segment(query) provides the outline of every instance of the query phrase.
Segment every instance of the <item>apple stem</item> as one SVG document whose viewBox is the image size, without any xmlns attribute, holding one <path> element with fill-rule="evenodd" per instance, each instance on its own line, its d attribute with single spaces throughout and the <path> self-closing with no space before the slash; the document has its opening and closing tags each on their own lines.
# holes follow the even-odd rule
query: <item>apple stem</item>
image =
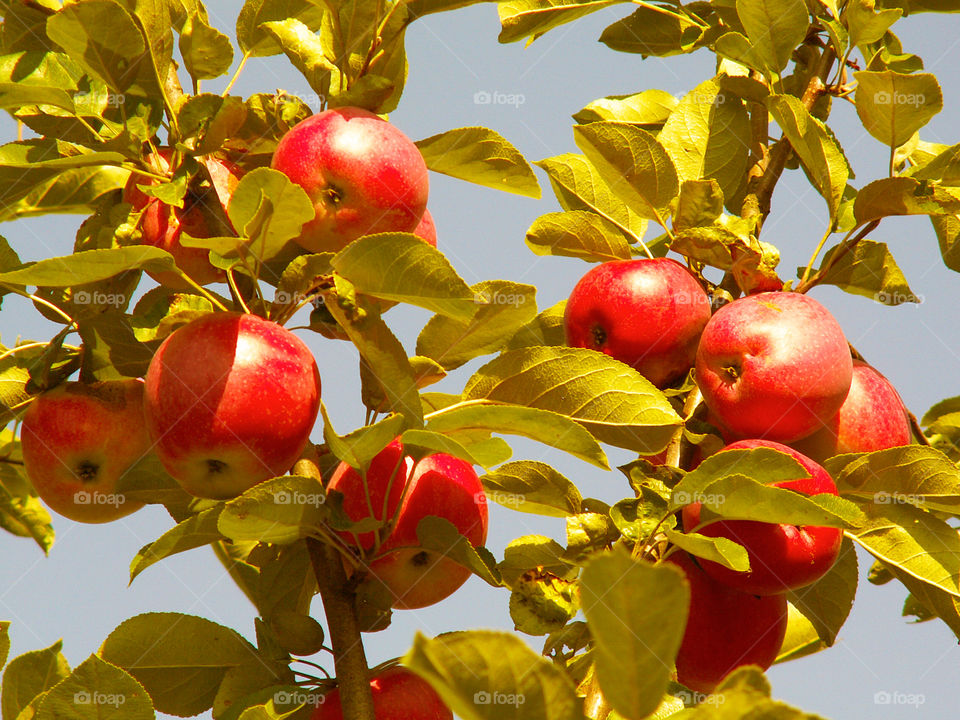
<svg viewBox="0 0 960 720">
<path fill-rule="evenodd" d="M 355 591 L 347 578 L 339 551 L 331 545 L 308 537 L 306 542 L 327 620 L 328 632 L 332 647 L 335 668 L 343 711 L 343 720 L 375 720 L 373 701 L 369 680 L 369 669 L 365 654 L 355 602 Z M 298 461 L 294 468 L 294 474 L 316 478 L 319 482 L 322 476 L 319 467 L 312 459 L 305 457 Z"/>
</svg>

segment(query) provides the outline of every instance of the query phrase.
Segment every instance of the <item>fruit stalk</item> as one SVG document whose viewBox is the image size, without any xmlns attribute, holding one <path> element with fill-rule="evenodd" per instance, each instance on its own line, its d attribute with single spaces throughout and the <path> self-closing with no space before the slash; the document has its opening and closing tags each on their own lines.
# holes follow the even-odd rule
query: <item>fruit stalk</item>
<svg viewBox="0 0 960 720">
<path fill-rule="evenodd" d="M 375 720 L 373 700 L 369 679 L 369 672 L 355 605 L 355 594 L 349 584 L 339 553 L 333 546 L 308 537 L 306 541 L 327 621 L 327 626 L 333 652 L 336 673 L 343 711 L 343 720 Z M 294 467 L 294 474 L 321 479 L 320 471 L 313 459 L 303 458 Z"/>
</svg>

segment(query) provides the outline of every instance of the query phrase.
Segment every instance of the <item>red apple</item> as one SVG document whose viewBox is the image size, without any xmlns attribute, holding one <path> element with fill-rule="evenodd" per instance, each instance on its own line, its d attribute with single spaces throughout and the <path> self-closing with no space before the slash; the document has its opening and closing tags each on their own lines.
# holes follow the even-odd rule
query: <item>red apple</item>
<svg viewBox="0 0 960 720">
<path fill-rule="evenodd" d="M 277 324 L 249 314 L 210 313 L 176 330 L 163 342 L 150 363 L 146 377 L 145 413 L 148 429 L 155 442 L 158 455 L 169 473 L 188 492 L 199 497 L 221 499 L 233 497 L 263 480 L 286 473 L 298 459 L 307 442 L 318 413 L 320 397 L 320 380 L 313 356 L 301 340 Z"/>
<path fill-rule="evenodd" d="M 403 667 L 393 667 L 372 678 L 370 682 L 376 720 L 453 720 L 453 714 L 443 703 L 440 697 L 427 682 Z M 326 694 L 311 716 L 311 720 L 343 720 L 343 713 L 339 689 L 334 689 Z"/>
<path fill-rule="evenodd" d="M 412 141 L 393 125 L 374 114 L 360 108 L 344 107 L 324 111 L 305 119 L 289 130 L 279 142 L 272 160 L 272 167 L 286 174 L 290 180 L 303 188 L 314 204 L 315 218 L 304 226 L 296 242 L 311 252 L 337 251 L 362 235 L 386 232 L 414 232 L 423 217 L 428 197 L 428 172 L 420 151 Z"/>
<path fill-rule="evenodd" d="M 755 665 L 765 671 L 774 663 L 785 636 L 787 625 L 787 601 L 784 595 L 756 596 L 742 593 L 715 580 L 698 566 L 697 561 L 683 551 L 677 551 L 666 560 L 683 569 L 690 585 L 691 597 L 687 623 L 676 661 L 678 681 L 695 692 L 711 693 L 726 675 L 741 666 Z"/>
<path fill-rule="evenodd" d="M 812 434 L 792 444 L 799 451 L 819 462 L 838 454 L 849 453 L 870 452 L 910 444 L 912 440 L 911 426 L 906 409 L 897 391 L 887 379 L 872 367 L 860 360 L 854 360 L 852 381 L 849 393 L 841 408 L 823 427 Z"/>
<path fill-rule="evenodd" d="M 852 361 L 847 341 L 838 323 L 825 307 L 808 296 L 790 292 L 768 292 L 741 298 L 719 309 L 707 324 L 700 339 L 696 360 L 696 378 L 706 404 L 726 429 L 739 437 L 766 438 L 786 443 L 800 439 L 830 420 L 840 408 L 849 391 L 852 375 Z"/>
<path fill-rule="evenodd" d="M 224 272 L 210 264 L 208 250 L 182 246 L 180 240 L 182 232 L 197 238 L 213 237 L 222 233 L 210 220 L 211 213 L 217 213 L 226 220 L 226 208 L 242 174 L 242 170 L 232 162 L 208 156 L 200 159 L 210 174 L 212 186 L 203 187 L 200 195 L 189 192 L 185 198 L 183 208 L 172 207 L 145 193 L 136 186 L 155 184 L 155 180 L 135 173 L 131 175 L 124 189 L 123 200 L 132 205 L 133 210 L 142 212 L 140 223 L 143 244 L 161 248 L 171 253 L 180 269 L 198 284 L 204 285 L 225 280 Z M 191 286 L 174 273 L 149 273 L 156 281 L 167 287 L 180 290 L 191 290 Z M 173 150 L 166 148 L 152 158 L 158 173 L 169 172 Z"/>
<path fill-rule="evenodd" d="M 564 323 L 567 345 L 595 349 L 632 366 L 659 387 L 665 387 L 687 372 L 693 364 L 700 334 L 710 318 L 710 300 L 697 279 L 681 264 L 669 258 L 609 261 L 596 266 L 583 276 L 574 288 L 566 305 Z"/>
<path fill-rule="evenodd" d="M 839 528 L 815 526 L 800 526 L 745 520 L 721 520 L 697 529 L 698 533 L 711 537 L 724 537 L 743 545 L 749 556 L 751 570 L 744 572 L 737 572 L 711 561 L 700 560 L 702 568 L 716 580 L 743 592 L 758 595 L 776 594 L 806 586 L 821 578 L 833 565 L 839 554 L 843 533 Z M 772 486 L 793 490 L 804 495 L 828 494 L 837 495 L 836 485 L 824 468 L 806 456 L 782 444 L 764 440 L 744 440 L 730 444 L 721 451 L 763 447 L 775 449 L 792 457 L 805 469 L 806 474 L 796 479 L 777 482 Z M 682 508 L 683 529 L 690 533 L 700 524 L 701 503 L 694 503 Z"/>
<path fill-rule="evenodd" d="M 413 465 L 413 458 L 404 455 L 402 442 L 396 438 L 373 458 L 369 467 L 363 474 L 344 462 L 340 463 L 327 485 L 328 492 L 333 491 L 343 494 L 343 511 L 354 522 L 374 518 L 385 523 L 393 520 L 403 498 L 403 491 Z M 375 544 L 375 532 L 369 532 L 356 535 L 343 531 L 340 535 L 347 543 L 356 544 L 364 550 L 371 550 Z"/>
<path fill-rule="evenodd" d="M 413 232 L 417 236 L 425 240 L 434 247 L 437 247 L 437 233 L 433 217 L 426 208 L 420 222 Z"/>
<path fill-rule="evenodd" d="M 143 419 L 144 388 L 141 380 L 130 379 L 86 384 L 74 382 L 65 383 L 37 397 L 26 410 L 21 430 L 22 452 L 26 473 L 41 499 L 53 510 L 72 520 L 90 523 L 108 522 L 125 516 L 142 507 L 142 503 L 129 501 L 117 490 L 118 482 L 133 465 L 150 453 L 152 444 Z"/>
</svg>

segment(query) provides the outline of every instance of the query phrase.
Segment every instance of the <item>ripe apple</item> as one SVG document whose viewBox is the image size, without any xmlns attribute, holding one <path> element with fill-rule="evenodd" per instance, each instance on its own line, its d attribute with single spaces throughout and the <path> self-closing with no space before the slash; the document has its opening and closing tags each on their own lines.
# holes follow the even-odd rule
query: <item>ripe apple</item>
<svg viewBox="0 0 960 720">
<path fill-rule="evenodd" d="M 123 200 L 131 204 L 133 210 L 142 212 L 140 223 L 143 244 L 161 248 L 171 253 L 180 269 L 198 284 L 204 285 L 225 280 L 224 272 L 210 264 L 208 251 L 201 248 L 186 247 L 180 244 L 181 233 L 185 232 L 191 236 L 201 238 L 218 236 L 223 233 L 211 219 L 214 213 L 218 214 L 229 227 L 226 212 L 227 205 L 242 175 L 242 169 L 228 160 L 208 156 L 200 159 L 210 174 L 212 185 L 204 184 L 199 195 L 188 191 L 182 208 L 172 207 L 144 193 L 138 186 L 156 184 L 155 180 L 135 173 L 131 175 L 124 189 Z M 150 273 L 151 277 L 164 286 L 179 290 L 191 289 L 190 285 L 175 274 L 169 273 Z M 151 157 L 159 173 L 169 172 L 173 151 L 167 147 Z"/>
<path fill-rule="evenodd" d="M 910 444 L 912 440 L 911 426 L 905 406 L 893 385 L 881 374 L 863 361 L 854 360 L 850 391 L 840 409 L 823 427 L 812 434 L 791 444 L 798 450 L 818 462 L 842 453 L 869 452 Z"/>
<path fill-rule="evenodd" d="M 849 392 L 852 375 L 852 361 L 847 341 L 838 323 L 825 307 L 809 296 L 790 292 L 768 292 L 741 298 L 719 309 L 703 329 L 696 358 L 696 379 L 707 406 L 726 429 L 741 438 L 763 438 L 788 443 L 809 435 L 837 413 Z"/>
<path fill-rule="evenodd" d="M 249 314 L 209 313 L 174 331 L 161 345 L 150 363 L 146 377 L 145 417 L 159 457 L 170 474 L 188 492 L 199 497 L 222 499 L 233 497 L 263 480 L 284 474 L 296 462 L 307 442 L 318 413 L 320 397 L 320 379 L 314 358 L 301 340 L 277 324 Z"/>
<path fill-rule="evenodd" d="M 72 520 L 89 523 L 108 522 L 125 516 L 142 507 L 142 503 L 129 501 L 117 491 L 118 482 L 131 467 L 151 452 L 151 442 L 143 419 L 144 383 L 137 379 L 88 383 L 68 382 L 38 396 L 26 411 L 21 430 L 22 452 L 26 473 L 40 497 L 51 509 Z"/>
<path fill-rule="evenodd" d="M 437 247 L 437 233 L 433 217 L 426 208 L 420 222 L 413 232 L 416 235 L 421 238 L 434 247 Z"/>
<path fill-rule="evenodd" d="M 304 189 L 314 204 L 315 218 L 304 226 L 296 242 L 311 252 L 336 252 L 360 236 L 384 232 L 414 232 L 423 217 L 428 197 L 428 172 L 421 153 L 414 143 L 396 127 L 369 111 L 353 107 L 341 107 L 320 112 L 298 123 L 281 138 L 270 165 Z"/>
<path fill-rule="evenodd" d="M 787 623 L 787 601 L 784 595 L 758 596 L 742 593 L 717 581 L 705 572 L 689 554 L 678 550 L 666 560 L 683 569 L 690 585 L 691 597 L 687 623 L 676 661 L 678 681 L 695 692 L 711 693 L 727 674 L 744 665 L 755 665 L 766 671 L 776 658 L 786 633 Z"/>
<path fill-rule="evenodd" d="M 334 491 L 343 494 L 343 510 L 354 523 L 368 518 L 374 518 L 382 522 L 392 522 L 403 497 L 403 492 L 413 465 L 413 458 L 404 455 L 402 442 L 397 437 L 374 457 L 364 474 L 342 461 L 331 477 L 327 485 L 328 492 Z M 340 536 L 347 542 L 366 550 L 372 549 L 375 544 L 375 532 L 356 534 L 341 531 Z"/>
<path fill-rule="evenodd" d="M 379 673 L 370 682 L 376 720 L 453 720 L 453 714 L 443 703 L 440 697 L 427 682 L 405 668 L 397 666 Z M 343 715 L 339 689 L 334 689 L 326 694 L 311 716 L 311 720 L 343 720 Z"/>
<path fill-rule="evenodd" d="M 710 300 L 697 279 L 681 264 L 670 258 L 607 261 L 589 270 L 575 286 L 566 305 L 564 323 L 567 345 L 595 349 L 632 366 L 660 388 L 665 387 L 688 371 L 693 364 L 700 334 L 710 318 Z"/>
<path fill-rule="evenodd" d="M 700 560 L 701 567 L 715 579 L 742 592 L 759 595 L 777 594 L 811 584 L 828 572 L 838 557 L 843 535 L 840 528 L 813 526 L 800 526 L 745 520 L 721 520 L 697 529 L 698 533 L 711 537 L 724 537 L 743 545 L 748 554 L 751 568 L 748 572 L 737 572 L 711 561 Z M 793 480 L 775 482 L 773 486 L 792 490 L 804 495 L 829 494 L 837 495 L 837 489 L 833 480 L 823 467 L 792 448 L 768 440 L 743 440 L 728 445 L 721 452 L 736 449 L 771 448 L 791 456 L 805 469 L 806 475 Z M 684 530 L 689 533 L 700 524 L 701 504 L 695 503 L 683 507 L 682 518 Z"/>
</svg>

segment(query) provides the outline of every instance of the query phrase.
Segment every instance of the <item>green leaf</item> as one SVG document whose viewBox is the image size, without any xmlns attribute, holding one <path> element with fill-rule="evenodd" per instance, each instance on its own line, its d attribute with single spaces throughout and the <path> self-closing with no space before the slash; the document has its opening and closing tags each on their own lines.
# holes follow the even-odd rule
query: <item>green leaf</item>
<svg viewBox="0 0 960 720">
<path fill-rule="evenodd" d="M 960 223 L 960 215 L 945 215 L 939 216 L 931 215 L 930 219 L 937 237 L 941 256 L 946 267 L 960 273 Z"/>
<path fill-rule="evenodd" d="M 838 260 L 821 279 L 822 283 L 838 286 L 846 292 L 871 298 L 883 304 L 893 306 L 908 302 L 917 303 L 922 301 L 910 289 L 904 276 L 885 243 L 880 243 L 869 240 L 862 240 Z M 826 252 L 820 267 L 828 266 L 834 254 L 840 249 L 836 246 Z M 798 269 L 798 277 L 802 274 L 802 270 Z"/>
<path fill-rule="evenodd" d="M 505 585 L 512 588 L 526 571 L 538 569 L 568 580 L 574 579 L 578 573 L 578 568 L 563 559 L 564 549 L 557 541 L 542 535 L 526 535 L 511 541 L 504 550 L 504 559 L 498 566 Z"/>
<path fill-rule="evenodd" d="M 684 533 L 669 529 L 664 532 L 670 541 L 681 549 L 695 556 L 718 563 L 734 571 L 745 572 L 750 569 L 749 557 L 743 546 L 724 537 L 710 537 L 696 533 Z"/>
<path fill-rule="evenodd" d="M 520 152 L 497 132 L 483 127 L 465 127 L 451 130 L 416 142 L 430 170 L 488 187 L 538 199 L 541 195 L 539 184 L 529 164 Z"/>
<path fill-rule="evenodd" d="M 446 370 L 452 370 L 481 355 L 488 354 L 502 349 L 513 333 L 531 321 L 537 314 L 534 286 L 499 280 L 490 280 L 478 283 L 471 288 L 475 297 L 486 303 L 477 307 L 474 315 L 468 320 L 459 320 L 438 314 L 430 319 L 417 338 L 416 353 L 434 359 Z"/>
<path fill-rule="evenodd" d="M 925 160 L 917 157 L 920 153 L 911 154 L 910 159 L 911 163 L 916 163 L 919 167 L 911 167 L 910 176 L 920 180 L 929 180 L 938 181 L 942 184 L 952 186 L 960 185 L 960 145 L 953 145 L 944 149 L 930 158 Z"/>
<path fill-rule="evenodd" d="M 858 85 L 855 94 L 856 109 L 865 129 L 874 137 L 886 145 L 897 147 L 908 141 L 912 135 L 929 122 L 944 107 L 941 89 L 934 75 L 926 73 L 905 74 L 887 70 L 882 72 L 860 71 L 853 73 Z"/>
<path fill-rule="evenodd" d="M 846 5 L 843 16 L 849 31 L 849 40 L 851 45 L 856 46 L 866 45 L 880 41 L 889 29 L 903 15 L 903 10 L 898 8 L 875 11 L 875 5 L 874 0 L 854 0 Z"/>
<path fill-rule="evenodd" d="M 126 271 L 136 269 L 157 272 L 172 271 L 175 267 L 173 257 L 164 250 L 149 246 L 133 246 L 127 247 L 82 251 L 69 256 L 49 258 L 23 268 L 0 273 L 0 282 L 16 285 L 32 285 L 48 287 L 63 287 L 101 281 Z"/>
<path fill-rule="evenodd" d="M 518 511 L 548 516 L 559 517 L 580 513 L 582 499 L 578 488 L 569 480 L 549 465 L 545 463 L 528 460 L 508 463 L 481 477 L 485 493 L 488 500 Z"/>
<path fill-rule="evenodd" d="M 236 134 L 244 124 L 247 113 L 246 106 L 241 98 L 236 96 L 223 97 L 217 94 L 204 93 L 191 96 L 181 105 L 178 115 L 179 125 L 184 144 L 198 154 L 213 153 L 220 149 L 225 141 Z M 184 191 L 187 178 L 183 177 Z"/>
<path fill-rule="evenodd" d="M 768 68 L 770 61 L 761 49 L 740 32 L 727 32 L 717 39 L 715 43 L 715 49 L 718 56 L 728 59 L 762 73 L 769 72 Z"/>
<path fill-rule="evenodd" d="M 484 404 L 455 407 L 434 413 L 428 420 L 427 429 L 441 433 L 466 429 L 481 429 L 503 434 L 519 435 L 559 449 L 603 469 L 610 469 L 605 453 L 589 431 L 566 415 L 544 409 L 512 405 Z"/>
<path fill-rule="evenodd" d="M 227 671 L 255 657 L 255 650 L 235 631 L 202 618 L 178 613 L 154 613 L 138 615 L 123 622 L 106 638 L 98 653 L 102 659 L 127 671 L 146 689 L 158 711 L 183 717 L 199 714 L 211 708 L 218 688 Z"/>
<path fill-rule="evenodd" d="M 597 169 L 584 155 L 565 154 L 534 163 L 547 172 L 557 199 L 565 210 L 591 210 L 617 225 L 630 237 L 638 239 L 644 235 L 647 227 L 647 220 L 639 214 L 615 192 Z"/>
<path fill-rule="evenodd" d="M 9 662 L 4 670 L 0 692 L 0 709 L 2 709 L 2 720 L 16 720 L 22 710 L 28 706 L 35 697 L 45 692 L 70 675 L 70 667 L 62 653 L 62 641 L 58 641 L 46 649 L 28 652 L 15 658 Z"/>
<path fill-rule="evenodd" d="M 344 436 L 336 435 L 325 406 L 321 401 L 321 411 L 324 422 L 324 439 L 331 451 L 338 459 L 359 470 L 367 468 L 374 457 L 399 435 L 404 429 L 403 417 L 399 415 L 391 415 L 375 423 L 358 429 Z"/>
<path fill-rule="evenodd" d="M 545 635 L 549 633 L 559 631 L 576 615 L 579 608 L 579 596 L 576 584 L 542 571 L 533 570 L 524 574 L 514 585 L 511 594 L 509 604 L 510 615 L 518 631 L 533 635 Z"/>
<path fill-rule="evenodd" d="M 313 31 L 319 29 L 324 13 L 323 6 L 308 0 L 246 0 L 237 17 L 236 30 L 237 41 L 242 51 L 256 57 L 268 56 L 280 53 L 281 49 L 267 28 L 263 27 L 265 23 L 290 19 L 298 19 Z"/>
<path fill-rule="evenodd" d="M 850 539 L 845 537 L 837 560 L 827 574 L 813 584 L 787 593 L 788 599 L 798 610 L 806 616 L 815 628 L 819 637 L 827 647 L 833 645 L 840 630 L 852 609 L 858 584 L 858 566 L 855 549 Z"/>
<path fill-rule="evenodd" d="M 849 164 L 840 146 L 823 123 L 811 115 L 797 98 L 787 95 L 772 95 L 767 100 L 767 107 L 807 170 L 808 175 L 817 189 L 826 201 L 831 218 L 836 221 L 848 179 L 852 176 Z"/>
<path fill-rule="evenodd" d="M 527 231 L 525 241 L 530 250 L 538 255 L 553 255 L 579 258 L 588 262 L 602 262 L 621 259 L 630 259 L 631 253 L 627 240 L 620 229 L 614 224 L 600 215 L 587 211 L 575 210 L 565 212 L 551 213 L 540 216 Z"/>
<path fill-rule="evenodd" d="M 0 667 L 2 667 L 7 661 L 10 648 L 10 642 L 9 631 L 10 621 L 0 621 Z"/>
<path fill-rule="evenodd" d="M 66 678 L 50 689 L 42 701 L 33 717 L 37 720 L 60 720 L 67 717 L 78 720 L 153 720 L 155 713 L 149 696 L 143 686 L 123 670 L 102 660 L 95 655 L 91 655 Z"/>
<path fill-rule="evenodd" d="M 383 233 L 363 237 L 351 243 L 332 258 L 331 265 L 336 271 L 355 285 L 358 292 L 388 300 L 411 303 L 460 321 L 469 321 L 484 302 L 458 275 L 443 253 L 409 233 Z"/>
<path fill-rule="evenodd" d="M 787 65 L 795 48 L 803 42 L 810 22 L 806 4 L 803 0 L 737 0 L 736 9 L 747 36 L 754 50 L 762 60 L 764 69 L 771 75 L 779 75 Z"/>
<path fill-rule="evenodd" d="M 825 646 L 812 622 L 794 606 L 788 603 L 788 620 L 786 634 L 775 662 L 778 664 L 810 655 L 825 649 Z"/>
<path fill-rule="evenodd" d="M 749 161 L 749 147 L 750 129 L 748 112 L 742 102 L 734 96 L 722 90 L 716 80 L 709 80 L 702 83 L 684 96 L 677 107 L 671 114 L 657 138 L 670 156 L 681 180 L 716 179 L 725 198 L 733 198 L 739 195 L 746 183 L 746 171 Z"/>
<path fill-rule="evenodd" d="M 464 400 L 485 400 L 547 410 L 576 419 L 601 441 L 641 452 L 656 453 L 665 447 L 680 419 L 662 393 L 632 368 L 595 351 L 561 347 L 531 347 L 508 351 L 482 367 L 467 381 L 463 394 Z"/>
<path fill-rule="evenodd" d="M 506 344 L 506 349 L 510 350 L 537 345 L 548 346 L 559 346 L 565 344 L 565 332 L 563 321 L 566 300 L 564 299 L 539 313 L 534 319 L 516 331 Z"/>
<path fill-rule="evenodd" d="M 291 475 L 276 478 L 259 483 L 239 496 L 226 502 L 217 524 L 220 533 L 235 542 L 248 541 L 267 542 L 277 544 L 289 544 L 315 533 L 323 523 L 326 516 L 324 509 L 326 494 L 321 484 L 314 478 Z"/>
<path fill-rule="evenodd" d="M 493 564 L 485 562 L 484 557 L 493 558 L 489 553 L 481 554 L 482 548 L 475 548 L 466 537 L 460 534 L 456 526 L 449 520 L 435 516 L 426 516 L 417 524 L 417 537 L 420 547 L 431 551 L 443 557 L 450 559 L 467 568 L 491 586 L 498 587 L 502 584 L 498 572 Z"/>
<path fill-rule="evenodd" d="M 960 213 L 960 198 L 950 193 L 944 188 L 930 185 L 908 177 L 894 177 L 876 180 L 863 187 L 857 194 L 853 209 L 856 221 L 859 226 L 887 216 L 912 215 L 939 215 Z"/>
<path fill-rule="evenodd" d="M 450 632 L 432 640 L 417 632 L 413 646 L 400 662 L 429 682 L 455 714 L 465 720 L 521 720 L 527 718 L 543 718 L 547 720 L 582 720 L 582 704 L 572 683 L 561 669 L 533 651 L 520 638 L 508 633 L 489 631 Z"/>
<path fill-rule="evenodd" d="M 691 228 L 706 225 L 710 225 L 722 215 L 724 200 L 724 195 L 717 181 L 713 178 L 705 180 L 686 180 L 682 182 L 676 211 L 673 222 L 674 233 Z M 671 249 L 676 249 L 672 244 Z"/>
<path fill-rule="evenodd" d="M 645 541 L 653 532 L 670 529 L 676 525 L 676 518 L 667 511 L 667 500 L 652 488 L 639 486 L 639 496 L 618 501 L 610 510 L 610 517 L 625 539 L 635 542 Z"/>
<path fill-rule="evenodd" d="M 339 70 L 326 58 L 320 38 L 306 25 L 294 17 L 284 20 L 265 23 L 261 26 L 275 39 L 294 66 L 299 70 L 315 93 L 322 97 L 329 95 L 332 77 L 339 77 Z"/>
<path fill-rule="evenodd" d="M 484 2 L 493 2 L 498 0 L 407 0 L 407 11 L 411 18 L 418 18 L 428 14 L 448 11 L 457 9 Z"/>
<path fill-rule="evenodd" d="M 498 39 L 500 43 L 514 42 L 530 36 L 532 41 L 549 30 L 578 19 L 591 13 L 622 1 L 623 0 L 510 0 L 506 2 L 499 2 L 498 11 L 502 27 Z"/>
<path fill-rule="evenodd" d="M 638 8 L 633 14 L 608 26 L 601 35 L 600 40 L 610 48 L 616 51 L 663 57 L 690 52 L 697 48 L 706 27 L 685 16 L 680 9 L 672 9 L 669 13 L 652 5 Z"/>
<path fill-rule="evenodd" d="M 770 684 L 759 668 L 752 666 L 744 666 L 735 670 L 728 675 L 713 692 L 712 696 L 698 705 L 671 716 L 675 720 L 741 720 L 747 718 L 758 720 L 824 720 L 818 716 L 811 715 L 780 702 L 770 699 Z"/>
<path fill-rule="evenodd" d="M 679 183 L 676 168 L 666 151 L 653 135 L 639 127 L 625 123 L 600 122 L 574 126 L 574 136 L 577 144 L 610 185 L 611 189 L 627 201 L 635 212 L 645 218 L 654 220 L 679 193 Z"/>
<path fill-rule="evenodd" d="M 407 447 L 449 454 L 464 460 L 471 464 L 480 466 L 486 469 L 502 462 L 510 457 L 511 453 L 509 446 L 501 440 L 502 446 L 493 446 L 493 453 L 489 452 L 490 446 L 471 445 L 467 446 L 460 442 L 460 434 L 453 433 L 443 434 L 428 430 L 412 429 L 404 431 L 402 437 L 403 443 Z"/>
<path fill-rule="evenodd" d="M 960 638 L 960 599 L 938 587 L 926 583 L 891 565 L 884 564 L 882 566 L 910 591 L 912 597 L 929 613 L 933 613 L 943 621 L 953 632 L 956 636 Z"/>
<path fill-rule="evenodd" d="M 676 657 L 683 636 L 690 592 L 680 573 L 673 567 L 651 565 L 631 558 L 625 553 L 612 553 L 590 560 L 581 573 L 581 602 L 594 643 L 595 672 L 604 696 L 617 712 L 626 717 L 645 717 L 655 710 L 666 690 L 671 671 L 671 660 Z"/>
<path fill-rule="evenodd" d="M 218 521 L 222 507 L 217 505 L 187 519 L 180 523 L 156 540 L 142 547 L 132 561 L 130 567 L 130 577 L 131 583 L 138 574 L 151 565 L 172 555 L 219 541 L 224 537 L 218 530 Z"/>
<path fill-rule="evenodd" d="M 37 172 L 14 168 L 6 169 L 0 168 L 0 181 L 5 187 L 4 203 L 0 207 L 0 221 L 8 221 L 24 217 L 55 213 L 89 213 L 93 211 L 95 202 L 110 191 L 122 187 L 129 176 L 128 170 L 110 166 L 75 168 L 59 171 L 41 167 Z"/>
<path fill-rule="evenodd" d="M 227 73 L 233 61 L 233 47 L 229 37 L 210 25 L 205 17 L 197 12 L 190 14 L 180 32 L 179 47 L 187 71 L 195 81 L 217 78 Z"/>
<path fill-rule="evenodd" d="M 650 89 L 631 95 L 606 97 L 593 101 L 572 116 L 578 123 L 585 124 L 597 121 L 609 121 L 628 122 L 644 125 L 663 125 L 678 103 L 677 97 L 667 92 L 657 89 Z"/>
</svg>

